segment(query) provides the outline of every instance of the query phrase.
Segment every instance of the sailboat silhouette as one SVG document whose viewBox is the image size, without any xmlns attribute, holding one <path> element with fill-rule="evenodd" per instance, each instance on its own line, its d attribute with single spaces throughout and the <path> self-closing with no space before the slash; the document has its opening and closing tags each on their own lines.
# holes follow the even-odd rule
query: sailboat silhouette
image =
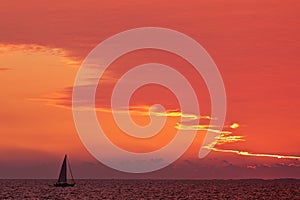
<svg viewBox="0 0 300 200">
<path fill-rule="evenodd" d="M 60 172 L 59 177 L 57 181 L 54 185 L 54 186 L 59 187 L 73 187 L 75 184 L 71 169 L 68 161 L 67 160 L 67 155 L 65 155 Z M 68 167 L 71 175 L 71 182 L 68 182 L 67 177 L 67 165 L 68 163 Z"/>
</svg>

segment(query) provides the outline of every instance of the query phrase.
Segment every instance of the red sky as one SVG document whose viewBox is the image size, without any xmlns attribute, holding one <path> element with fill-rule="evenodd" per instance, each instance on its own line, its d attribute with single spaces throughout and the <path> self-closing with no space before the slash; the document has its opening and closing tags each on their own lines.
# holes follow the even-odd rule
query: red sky
<svg viewBox="0 0 300 200">
<path fill-rule="evenodd" d="M 55 178 L 64 153 L 70 156 L 75 176 L 82 178 L 123 178 L 127 177 L 142 178 L 271 178 L 289 177 L 300 178 L 300 161 L 296 159 L 261 157 L 222 152 L 211 152 L 208 157 L 199 160 L 196 155 L 204 135 L 206 131 L 200 131 L 196 141 L 182 158 L 170 166 L 160 171 L 143 175 L 131 175 L 117 172 L 106 167 L 93 158 L 84 147 L 76 132 L 70 107 L 72 87 L 77 71 L 82 61 L 96 45 L 110 36 L 129 29 L 148 26 L 164 27 L 179 31 L 193 38 L 207 50 L 217 65 L 223 78 L 227 95 L 227 107 L 226 126 L 236 123 L 240 125 L 237 129 L 223 128 L 236 136 L 240 136 L 246 141 L 239 141 L 218 145 L 218 149 L 243 151 L 260 154 L 291 156 L 300 157 L 298 126 L 300 115 L 299 105 L 300 65 L 299 53 L 300 41 L 299 13 L 300 5 L 299 1 L 249 1 L 174 1 L 124 1 L 115 4 L 110 1 L 78 1 L 70 3 L 69 1 L 28 1 L 20 2 L 0 0 L 0 83 L 1 87 L 0 100 L 0 178 Z M 113 81 L 126 69 L 145 62 L 158 62 L 172 66 L 187 76 L 196 88 L 202 115 L 210 115 L 210 101 L 205 85 L 200 77 L 195 76 L 189 65 L 174 55 L 159 51 L 146 50 L 142 52 L 134 52 L 122 57 L 110 67 L 112 73 L 108 73 L 105 91 L 97 91 L 97 107 L 105 107 Z M 172 110 L 179 108 L 175 100 L 165 89 L 152 87 L 137 92 L 132 102 L 134 106 L 148 105 L 158 101 Z M 154 138 L 150 143 L 125 139 L 111 138 L 116 144 L 133 151 L 150 151 L 162 145 L 173 136 L 169 135 L 162 138 Z M 113 123 L 110 114 L 98 112 L 98 118 L 104 115 L 102 123 L 112 127 Z M 169 128 L 168 133 L 172 132 L 178 119 L 171 117 Z M 149 119 L 145 117 L 134 117 L 138 124 L 146 124 Z M 153 91 L 162 91 L 160 95 L 153 95 Z"/>
</svg>

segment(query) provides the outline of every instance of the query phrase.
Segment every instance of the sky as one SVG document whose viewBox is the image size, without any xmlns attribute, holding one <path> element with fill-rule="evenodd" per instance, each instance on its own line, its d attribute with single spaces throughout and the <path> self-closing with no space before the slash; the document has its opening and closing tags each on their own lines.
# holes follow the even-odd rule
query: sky
<svg viewBox="0 0 300 200">
<path fill-rule="evenodd" d="M 300 156 L 298 126 L 300 115 L 299 105 L 300 65 L 299 53 L 300 41 L 299 12 L 300 4 L 297 0 L 231 1 L 220 0 L 206 1 L 138 1 L 134 0 L 117 2 L 105 1 L 37 1 L 32 0 L 21 2 L 0 0 L 1 7 L 0 18 L 0 158 L 0 178 L 57 178 L 64 154 L 68 154 L 75 178 L 195 178 L 199 179 L 266 178 L 300 178 Z M 198 158 L 199 149 L 208 130 L 215 130 L 209 126 L 211 113 L 209 93 L 203 80 L 184 59 L 165 51 L 149 49 L 131 52 L 117 59 L 101 77 L 96 95 L 96 107 L 98 120 L 112 142 L 122 148 L 137 153 L 154 151 L 165 145 L 176 135 L 176 131 L 183 130 L 188 134 L 191 129 L 198 131 L 195 140 L 189 149 L 178 160 L 167 167 L 158 171 L 144 174 L 128 174 L 111 169 L 94 158 L 83 145 L 76 130 L 72 114 L 72 91 L 77 72 L 86 56 L 101 42 L 113 35 L 126 30 L 141 27 L 163 27 L 181 32 L 193 38 L 204 47 L 216 63 L 223 79 L 227 97 L 227 113 L 224 127 L 221 136 L 209 155 L 202 159 Z M 134 66 L 150 62 L 162 63 L 171 66 L 187 77 L 197 95 L 201 112 L 201 116 L 181 112 L 178 101 L 172 92 L 166 88 L 156 85 L 147 85 L 138 89 L 130 99 L 130 112 L 133 119 L 137 124 L 145 126 L 149 123 L 149 106 L 159 103 L 165 106 L 166 113 L 156 112 L 157 117 L 167 116 L 167 121 L 160 133 L 148 139 L 138 139 L 124 134 L 116 125 L 112 116 L 110 102 L 113 87 L 122 75 Z M 200 120 L 199 124 L 192 123 L 193 116 Z M 186 119 L 185 123 L 180 123 L 180 117 Z M 122 113 L 121 107 L 117 112 Z"/>
</svg>

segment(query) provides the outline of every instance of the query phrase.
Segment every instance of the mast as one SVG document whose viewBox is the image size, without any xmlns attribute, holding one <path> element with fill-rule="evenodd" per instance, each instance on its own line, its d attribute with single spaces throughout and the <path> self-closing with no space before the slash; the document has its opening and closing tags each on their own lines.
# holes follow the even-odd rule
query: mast
<svg viewBox="0 0 300 200">
<path fill-rule="evenodd" d="M 65 155 L 64 160 L 62 164 L 62 165 L 58 181 L 60 183 L 66 183 L 67 181 L 67 155 Z"/>
</svg>

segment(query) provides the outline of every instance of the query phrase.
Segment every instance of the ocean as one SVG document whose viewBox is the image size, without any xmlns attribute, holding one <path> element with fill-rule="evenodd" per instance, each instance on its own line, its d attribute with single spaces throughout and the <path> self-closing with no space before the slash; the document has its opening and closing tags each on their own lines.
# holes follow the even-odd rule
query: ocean
<svg viewBox="0 0 300 200">
<path fill-rule="evenodd" d="M 287 179 L 277 180 L 116 180 L 76 180 L 76 186 L 67 188 L 58 188 L 53 186 L 55 180 L 3 180 L 0 180 L 0 199 L 88 199 L 172 199 L 270 199 L 274 200 L 279 199 L 290 199 L 288 200 L 300 199 L 300 180 Z"/>
</svg>

